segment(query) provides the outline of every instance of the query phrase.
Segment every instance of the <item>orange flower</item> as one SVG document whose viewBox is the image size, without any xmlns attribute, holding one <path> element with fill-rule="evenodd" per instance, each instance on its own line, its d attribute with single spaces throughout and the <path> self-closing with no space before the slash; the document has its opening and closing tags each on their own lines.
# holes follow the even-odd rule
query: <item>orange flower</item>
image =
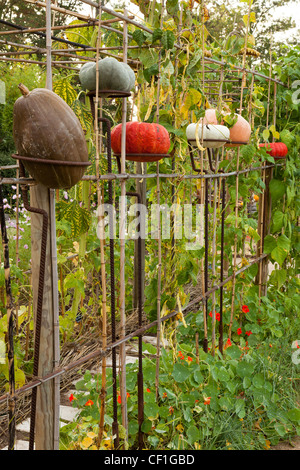
<svg viewBox="0 0 300 470">
<path fill-rule="evenodd" d="M 171 405 L 169 408 L 169 413 L 172 414 L 174 413 L 174 409 Z"/>
<path fill-rule="evenodd" d="M 209 405 L 211 400 L 211 397 L 206 397 L 204 400 L 204 405 Z"/>
<path fill-rule="evenodd" d="M 94 403 L 90 398 L 85 404 L 85 406 L 92 406 Z"/>
<path fill-rule="evenodd" d="M 149 388 L 146 389 L 146 390 L 149 394 L 151 392 Z"/>
<path fill-rule="evenodd" d="M 255 195 L 253 196 L 255 201 L 257 202 L 259 200 L 259 196 L 257 195 Z"/>
<path fill-rule="evenodd" d="M 167 398 L 167 393 L 165 391 L 162 396 L 163 398 Z"/>
<path fill-rule="evenodd" d="M 188 355 L 187 359 L 190 363 L 191 362 L 194 360 L 189 356 Z"/>
<path fill-rule="evenodd" d="M 232 344 L 230 339 L 228 338 L 225 345 L 225 348 L 231 346 Z"/>
</svg>

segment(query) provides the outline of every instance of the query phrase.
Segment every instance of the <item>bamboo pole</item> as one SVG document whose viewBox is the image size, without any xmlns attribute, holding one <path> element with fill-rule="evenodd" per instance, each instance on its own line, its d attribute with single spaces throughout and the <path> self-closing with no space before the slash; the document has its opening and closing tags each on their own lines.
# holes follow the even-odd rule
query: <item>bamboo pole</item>
<svg viewBox="0 0 300 470">
<path fill-rule="evenodd" d="M 239 176 L 240 154 L 240 148 L 238 145 L 237 152 L 237 160 L 236 167 L 237 171 L 236 178 L 235 206 L 235 230 L 234 243 L 233 266 L 233 273 L 232 290 L 231 307 L 231 311 L 229 327 L 228 336 L 229 340 L 231 339 L 234 311 L 235 298 L 236 278 L 237 252 L 237 240 L 238 218 L 238 205 L 239 183 Z M 240 103 L 239 114 L 241 115 L 242 111 L 243 99 L 243 91 L 246 86 L 246 75 L 245 66 L 246 56 L 246 52 L 248 37 L 250 22 L 250 15 L 252 3 L 252 0 L 249 0 L 248 7 L 248 14 L 244 49 L 242 65 L 242 79 L 240 95 Z"/>
<path fill-rule="evenodd" d="M 53 355 L 53 368 L 57 368 L 60 361 L 60 344 L 59 321 L 59 306 L 58 283 L 57 251 L 56 236 L 56 212 L 55 208 L 56 198 L 56 191 L 53 189 L 49 189 L 49 205 L 50 227 L 50 241 L 51 261 L 52 273 L 53 317 L 53 346 L 54 350 Z M 51 1 L 47 0 L 46 15 L 46 88 L 52 91 L 52 83 L 53 85 L 52 75 L 51 52 L 52 48 L 51 29 Z M 60 381 L 58 376 L 54 380 L 53 400 L 54 414 L 53 419 L 54 423 L 53 438 L 53 449 L 58 451 L 59 447 L 60 408 Z"/>
<path fill-rule="evenodd" d="M 156 166 L 157 175 L 156 179 L 157 191 L 157 197 L 158 215 L 157 219 L 158 227 L 158 254 L 157 277 L 157 337 L 156 350 L 157 348 L 156 357 L 156 370 L 155 383 L 156 399 L 158 402 L 159 396 L 159 377 L 160 355 L 161 318 L 161 274 L 162 264 L 161 255 L 162 251 L 161 246 L 161 232 L 160 209 L 160 189 L 159 166 L 159 160 Z M 156 122 L 159 123 L 159 108 L 160 86 L 160 82 L 161 78 L 160 74 L 161 60 L 161 49 L 159 52 L 158 67 L 157 90 L 157 97 Z M 160 25 L 162 28 L 163 21 L 163 17 L 165 6 L 164 0 L 162 0 L 161 6 L 161 10 Z"/>
<path fill-rule="evenodd" d="M 99 25 L 99 21 L 95 19 L 91 22 L 82 23 L 78 24 L 73 24 L 57 26 L 51 26 L 51 30 L 54 31 L 58 31 L 88 27 L 95 26 Z M 30 33 L 30 34 L 38 32 L 44 32 L 46 31 L 46 27 L 41 27 L 37 28 L 27 28 L 21 31 L 12 30 L 6 31 L 1 31 L 0 34 L 2 36 L 15 34 L 19 34 Z M 122 21 L 118 18 L 114 18 L 112 19 L 106 20 L 102 20 L 101 23 L 101 27 L 108 25 L 112 23 Z"/>
<path fill-rule="evenodd" d="M 105 250 L 104 220 L 101 211 L 101 215 L 98 215 L 98 225 L 100 229 L 100 251 L 101 273 L 102 301 L 102 348 L 105 353 L 107 345 L 107 299 L 106 276 Z M 95 134 L 96 155 L 95 159 L 96 163 L 97 189 L 97 197 L 98 209 L 102 206 L 104 201 L 102 197 L 99 177 L 100 171 L 99 164 L 102 140 L 102 132 L 99 136 L 99 121 L 98 117 L 99 109 L 99 101 L 101 109 L 101 99 L 99 99 L 99 69 L 96 65 L 96 93 L 94 106 L 95 106 L 94 114 L 95 118 L 94 124 Z M 100 408 L 99 427 L 97 441 L 97 447 L 99 448 L 103 439 L 104 425 L 104 420 L 106 405 L 106 356 L 104 356 L 102 360 L 101 392 L 99 398 L 101 403 Z M 96 49 L 96 64 L 98 64 L 99 58 L 99 50 L 101 42 L 101 28 L 99 27 L 98 31 Z M 102 14 L 101 5 L 99 2 L 99 26 L 102 20 L 101 18 Z"/>
<path fill-rule="evenodd" d="M 63 14 L 67 16 L 72 16 L 77 18 L 78 19 L 87 21 L 91 21 L 95 20 L 95 18 L 91 18 L 91 16 L 84 15 L 80 13 L 76 12 L 60 7 L 54 6 L 56 5 L 51 5 L 51 10 L 56 11 Z M 28 3 L 45 8 L 47 8 L 47 0 L 44 2 L 33 0 L 23 0 L 27 3 Z"/>
<path fill-rule="evenodd" d="M 125 300 L 126 293 L 125 290 L 125 234 L 126 212 L 126 180 L 122 179 L 120 184 L 121 190 L 120 213 L 120 323 L 121 337 L 126 336 L 126 323 Z M 121 402 L 122 424 L 128 434 L 128 424 L 126 390 L 126 356 L 125 343 L 120 348 L 120 390 Z M 122 98 L 122 126 L 121 149 L 121 175 L 126 172 L 125 160 L 126 150 L 126 129 L 127 107 L 127 98 Z M 124 19 L 123 30 L 123 62 L 127 63 L 127 47 L 128 43 L 127 28 L 127 23 Z M 125 8 L 124 13 L 124 17 L 127 18 L 127 11 Z"/>
<path fill-rule="evenodd" d="M 4 273 L 5 277 L 6 299 L 7 325 L 7 351 L 8 363 L 9 383 L 8 406 L 8 450 L 14 450 L 15 442 L 15 427 L 16 423 L 15 412 L 15 381 L 14 358 L 14 323 L 15 321 L 13 309 L 13 305 L 11 287 L 10 267 L 9 254 L 9 245 L 6 227 L 2 190 L 2 184 L 0 184 L 0 221 L 2 238 L 2 242 L 4 253 Z"/>
</svg>

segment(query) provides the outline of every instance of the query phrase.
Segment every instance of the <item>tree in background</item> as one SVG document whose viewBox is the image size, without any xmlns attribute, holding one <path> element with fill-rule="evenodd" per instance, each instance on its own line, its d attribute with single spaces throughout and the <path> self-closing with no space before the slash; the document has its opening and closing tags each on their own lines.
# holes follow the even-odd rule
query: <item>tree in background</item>
<svg viewBox="0 0 300 470">
<path fill-rule="evenodd" d="M 252 16 L 250 27 L 249 46 L 255 48 L 260 54 L 262 60 L 267 59 L 269 55 L 270 46 L 278 55 L 282 50 L 285 42 L 279 37 L 278 33 L 286 33 L 286 44 L 295 45 L 300 44 L 298 32 L 290 35 L 288 32 L 297 26 L 292 16 L 282 17 L 277 19 L 272 16 L 278 7 L 282 7 L 291 6 L 294 2 L 283 0 L 254 0 L 251 7 Z M 243 38 L 245 30 L 245 16 L 247 9 L 247 2 L 228 0 L 216 0 L 207 3 L 210 15 L 207 25 L 208 30 L 214 34 L 207 39 L 211 42 L 215 39 L 224 46 L 226 45 L 226 40 L 234 35 L 238 38 Z"/>
<path fill-rule="evenodd" d="M 0 0 L 0 20 L 2 20 L 16 24 L 23 27 L 39 28 L 45 26 L 45 8 L 39 7 L 21 0 Z M 59 6 L 72 11 L 81 11 L 82 9 L 83 3 L 78 0 L 60 0 Z M 40 47 L 45 47 L 45 39 L 37 35 L 31 35 L 30 38 L 31 43 Z M 67 23 L 66 15 L 56 12 L 55 13 L 55 24 L 59 26 Z M 4 37 L 5 39 L 14 42 L 23 42 L 24 38 L 20 41 L 16 41 L 16 36 L 12 35 Z M 0 30 L 11 30 L 12 28 L 6 25 L 0 24 Z"/>
</svg>

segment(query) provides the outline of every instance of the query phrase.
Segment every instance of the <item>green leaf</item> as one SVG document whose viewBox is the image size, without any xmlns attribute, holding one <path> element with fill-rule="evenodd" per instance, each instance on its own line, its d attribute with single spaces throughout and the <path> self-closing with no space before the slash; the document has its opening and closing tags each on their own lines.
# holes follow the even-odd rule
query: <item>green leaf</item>
<svg viewBox="0 0 300 470">
<path fill-rule="evenodd" d="M 245 401 L 242 399 L 240 399 L 236 401 L 235 407 L 235 411 L 239 418 L 239 419 L 243 419 L 244 418 L 246 414 L 245 407 Z"/>
<path fill-rule="evenodd" d="M 199 384 L 203 383 L 204 379 L 204 377 L 201 372 L 202 371 L 196 370 L 194 373 L 194 377 L 195 381 Z"/>
<path fill-rule="evenodd" d="M 148 419 L 152 420 L 156 418 L 159 414 L 159 406 L 155 403 L 145 403 L 144 410 L 145 415 Z"/>
<path fill-rule="evenodd" d="M 231 347 L 226 350 L 226 355 L 232 358 L 233 359 L 239 359 L 241 355 L 241 350 L 236 345 L 232 345 Z"/>
<path fill-rule="evenodd" d="M 253 373 L 254 369 L 254 368 L 253 364 L 246 362 L 248 361 L 243 360 L 237 364 L 236 371 L 238 376 L 242 378 L 247 377 L 251 377 Z"/>
<path fill-rule="evenodd" d="M 252 381 L 253 385 L 257 388 L 263 388 L 265 380 L 265 379 L 263 375 L 264 374 L 258 373 L 254 375 Z"/>
<path fill-rule="evenodd" d="M 281 266 L 283 263 L 287 255 L 287 252 L 282 247 L 278 246 L 276 246 L 276 248 L 272 250 L 271 255 L 271 256 L 273 259 L 275 261 Z"/>
<path fill-rule="evenodd" d="M 71 106 L 73 102 L 77 97 L 77 93 L 75 89 L 73 87 L 70 82 L 70 79 L 65 77 L 60 79 L 53 82 L 53 91 L 59 96 L 70 106 Z"/>
<path fill-rule="evenodd" d="M 280 423 L 275 423 L 274 428 L 279 436 L 282 437 L 284 437 L 286 433 L 286 431 L 284 425 Z"/>
<path fill-rule="evenodd" d="M 187 365 L 184 365 L 178 362 L 176 363 L 175 364 L 173 370 L 172 375 L 175 381 L 181 383 L 185 381 L 190 376 L 191 372 L 191 371 Z"/>
<path fill-rule="evenodd" d="M 272 252 L 277 246 L 277 242 L 276 238 L 271 235 L 267 235 L 264 239 L 264 253 L 268 254 Z"/>
<path fill-rule="evenodd" d="M 93 119 L 90 108 L 88 107 L 78 99 L 75 99 L 70 106 L 78 118 L 84 131 L 88 132 L 93 130 Z"/>
<path fill-rule="evenodd" d="M 149 433 L 150 432 L 152 428 L 152 424 L 151 420 L 147 419 L 145 419 L 142 424 L 141 428 L 142 432 L 147 433 Z"/>
<path fill-rule="evenodd" d="M 164 30 L 161 39 L 161 43 L 164 49 L 169 50 L 173 48 L 175 41 L 175 37 L 172 31 L 168 30 Z"/>
<path fill-rule="evenodd" d="M 79 201 L 75 200 L 71 202 L 59 201 L 56 206 L 57 210 L 57 216 L 59 221 L 63 219 L 69 222 L 71 226 L 71 236 L 75 238 L 76 237 L 88 231 L 91 219 L 91 214 L 86 208 L 80 207 L 78 202 Z"/>
<path fill-rule="evenodd" d="M 276 269 L 271 272 L 270 279 L 269 278 L 270 283 L 275 285 L 278 289 L 285 283 L 287 276 L 287 271 L 284 269 Z"/>
<path fill-rule="evenodd" d="M 200 434 L 198 429 L 195 425 L 191 425 L 187 430 L 187 437 L 190 444 L 192 445 L 200 439 Z"/>
<path fill-rule="evenodd" d="M 284 224 L 284 213 L 278 210 L 276 211 L 275 211 L 272 217 L 272 231 L 273 233 L 278 232 L 280 231 Z"/>
<path fill-rule="evenodd" d="M 138 29 L 134 31 L 132 35 L 133 40 L 140 46 L 142 46 L 144 43 L 146 39 L 146 36 L 142 30 Z"/>
<path fill-rule="evenodd" d="M 268 140 L 270 135 L 270 131 L 267 129 L 266 128 L 263 132 L 263 138 L 266 142 Z"/>
<path fill-rule="evenodd" d="M 241 153 L 242 155 L 243 160 L 247 163 L 251 163 L 252 160 L 256 152 L 256 149 L 254 145 L 253 144 L 249 144 L 249 145 L 244 146 Z"/>
<path fill-rule="evenodd" d="M 171 15 L 175 15 L 176 13 L 179 9 L 178 4 L 178 0 L 167 0 L 166 5 L 167 12 Z"/>
<path fill-rule="evenodd" d="M 287 417 L 292 421 L 296 423 L 300 424 L 300 409 L 296 408 L 292 409 L 287 412 Z"/>
<path fill-rule="evenodd" d="M 161 40 L 163 32 L 160 28 L 156 28 L 153 32 L 152 39 L 152 43 L 153 45 L 156 41 Z"/>
<path fill-rule="evenodd" d="M 282 197 L 285 193 L 286 189 L 286 185 L 283 181 L 274 179 L 273 178 L 270 182 L 269 189 L 270 187 L 270 192 L 272 199 L 273 202 L 275 202 L 280 199 L 282 198 Z"/>
<path fill-rule="evenodd" d="M 290 250 L 290 246 L 291 242 L 289 238 L 284 234 L 283 234 L 279 236 L 277 242 L 279 247 L 283 249 L 288 251 Z"/>
</svg>

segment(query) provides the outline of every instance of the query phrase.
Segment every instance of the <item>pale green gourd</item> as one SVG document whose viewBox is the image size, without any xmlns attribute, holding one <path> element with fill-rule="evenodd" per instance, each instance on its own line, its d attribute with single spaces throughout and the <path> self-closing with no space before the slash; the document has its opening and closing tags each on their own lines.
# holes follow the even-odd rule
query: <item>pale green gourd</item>
<svg viewBox="0 0 300 470">
<path fill-rule="evenodd" d="M 114 58 L 107 57 L 98 61 L 99 74 L 99 90 L 114 90 L 128 92 L 134 87 L 135 81 L 135 74 L 128 64 L 121 62 Z M 83 65 L 79 73 L 79 78 L 81 85 L 85 90 L 94 91 L 96 90 L 96 62 L 89 62 Z"/>
</svg>

